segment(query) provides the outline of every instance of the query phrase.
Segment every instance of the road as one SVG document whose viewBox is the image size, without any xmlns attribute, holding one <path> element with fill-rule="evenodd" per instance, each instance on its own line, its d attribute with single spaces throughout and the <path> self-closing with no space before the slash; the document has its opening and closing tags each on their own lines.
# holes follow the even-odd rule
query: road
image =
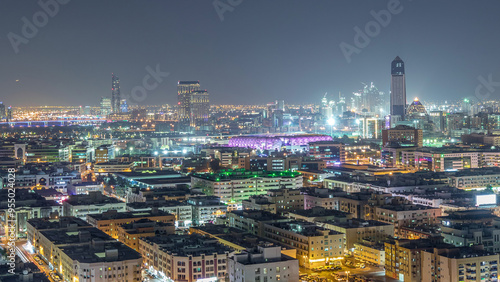
<svg viewBox="0 0 500 282">
<path fill-rule="evenodd" d="M 26 242 L 28 241 L 24 240 L 17 240 L 16 243 L 16 251 L 22 260 L 24 261 L 28 260 L 33 263 L 48 277 L 49 281 L 53 282 L 57 282 L 52 278 L 51 273 L 51 272 L 48 265 L 42 260 L 41 259 L 39 264 L 34 258 L 34 254 L 32 254 L 27 250 L 25 248 Z"/>
</svg>

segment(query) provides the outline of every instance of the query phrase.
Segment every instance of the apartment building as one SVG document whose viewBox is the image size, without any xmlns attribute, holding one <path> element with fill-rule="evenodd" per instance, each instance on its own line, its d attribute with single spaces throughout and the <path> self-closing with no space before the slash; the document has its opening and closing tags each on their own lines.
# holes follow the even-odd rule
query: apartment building
<svg viewBox="0 0 500 282">
<path fill-rule="evenodd" d="M 264 238 L 272 242 L 279 244 L 288 248 L 297 248 L 297 257 L 300 266 L 308 268 L 313 268 L 332 264 L 339 263 L 344 254 L 344 234 L 331 230 L 319 227 L 312 223 L 297 221 L 283 222 L 264 224 Z"/>
<path fill-rule="evenodd" d="M 176 282 L 184 282 L 207 281 L 216 281 L 219 279 L 225 279 L 228 269 L 228 259 L 233 251 L 229 248 L 219 243 L 216 239 L 193 234 L 194 235 L 175 235 L 140 238 L 139 249 L 144 259 L 144 263 L 147 268 L 162 278 L 166 280 L 170 279 Z"/>
</svg>

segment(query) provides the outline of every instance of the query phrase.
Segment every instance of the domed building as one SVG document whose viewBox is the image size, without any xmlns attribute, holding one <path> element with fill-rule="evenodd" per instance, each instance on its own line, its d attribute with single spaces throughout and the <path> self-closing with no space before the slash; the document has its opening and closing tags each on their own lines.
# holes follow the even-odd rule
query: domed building
<svg viewBox="0 0 500 282">
<path fill-rule="evenodd" d="M 419 119 L 423 118 L 428 115 L 428 114 L 425 108 L 419 100 L 418 98 L 415 98 L 413 102 L 408 106 L 407 112 L 407 116 L 411 119 Z"/>
</svg>

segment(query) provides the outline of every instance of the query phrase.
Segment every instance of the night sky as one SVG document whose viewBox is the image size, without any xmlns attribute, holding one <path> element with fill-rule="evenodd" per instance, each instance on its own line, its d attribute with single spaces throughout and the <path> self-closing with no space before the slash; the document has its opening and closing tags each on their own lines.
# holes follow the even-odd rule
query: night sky
<svg viewBox="0 0 500 282">
<path fill-rule="evenodd" d="M 37 1 L 3 0 L 0 12 L 0 101 L 12 106 L 41 105 L 98 105 L 100 96 L 111 96 L 111 72 L 120 77 L 122 94 L 129 95 L 133 87 L 143 85 L 142 80 L 148 73 L 145 68 L 159 66 L 161 71 L 171 73 L 161 83 L 149 91 L 142 104 L 176 103 L 176 85 L 178 80 L 199 80 L 202 86 L 210 92 L 212 104 L 263 104 L 276 99 L 283 99 L 288 103 L 318 103 L 325 92 L 337 97 L 339 92 L 350 93 L 361 88 L 361 82 L 373 82 L 381 91 L 390 92 L 390 63 L 398 54 L 405 62 L 408 101 L 417 95 L 421 100 L 452 99 L 473 95 L 480 76 L 486 77 L 491 74 L 494 81 L 500 81 L 500 2 L 496 0 L 480 1 L 418 1 L 400 0 L 399 13 L 393 15 L 387 26 L 380 29 L 367 46 L 359 49 L 360 53 L 352 55 L 349 64 L 338 46 L 343 42 L 354 46 L 354 27 L 364 28 L 373 18 L 369 11 L 386 10 L 391 1 L 279 0 L 243 0 L 229 12 L 225 12 L 223 22 L 217 13 L 212 0 L 105 0 L 72 0 L 64 5 L 59 5 L 59 10 L 34 36 L 18 46 L 19 52 L 15 53 L 8 36 L 10 32 L 22 37 L 23 16 L 33 23 L 33 15 L 42 10 Z M 500 99 L 500 86 L 491 97 Z"/>
</svg>

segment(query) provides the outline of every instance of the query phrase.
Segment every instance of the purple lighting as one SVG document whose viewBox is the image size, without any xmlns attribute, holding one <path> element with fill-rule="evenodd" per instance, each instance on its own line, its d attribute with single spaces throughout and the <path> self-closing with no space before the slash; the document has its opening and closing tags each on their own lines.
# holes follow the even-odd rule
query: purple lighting
<svg viewBox="0 0 500 282">
<path fill-rule="evenodd" d="M 333 141 L 332 137 L 327 135 L 262 135 L 244 136 L 234 137 L 229 140 L 228 145 L 231 147 L 237 147 L 257 149 L 264 150 L 271 150 L 280 149 L 284 146 L 307 146 L 310 142 L 325 141 Z"/>
</svg>

